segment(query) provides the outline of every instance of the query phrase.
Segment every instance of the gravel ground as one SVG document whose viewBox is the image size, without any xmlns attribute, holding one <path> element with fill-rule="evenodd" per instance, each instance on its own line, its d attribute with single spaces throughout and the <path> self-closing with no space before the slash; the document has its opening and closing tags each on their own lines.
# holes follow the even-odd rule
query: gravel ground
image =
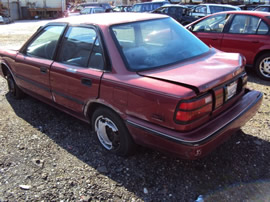
<svg viewBox="0 0 270 202">
<path fill-rule="evenodd" d="M 123 158 L 112 155 L 103 150 L 97 143 L 94 137 L 90 134 L 88 125 L 72 117 L 34 99 L 29 96 L 22 100 L 15 100 L 8 94 L 6 81 L 0 77 L 0 202 L 5 201 L 195 201 L 199 195 L 203 195 L 204 201 L 270 201 L 270 83 L 257 78 L 252 71 L 248 71 L 249 77 L 249 88 L 256 89 L 264 92 L 264 98 L 262 106 L 256 116 L 245 125 L 238 133 L 207 157 L 194 161 L 183 160 L 169 157 L 161 153 L 143 148 L 139 148 L 136 154 L 128 158 Z M 0 48 L 18 48 L 40 25 L 48 21 L 22 21 L 8 25 L 0 25 Z"/>
</svg>

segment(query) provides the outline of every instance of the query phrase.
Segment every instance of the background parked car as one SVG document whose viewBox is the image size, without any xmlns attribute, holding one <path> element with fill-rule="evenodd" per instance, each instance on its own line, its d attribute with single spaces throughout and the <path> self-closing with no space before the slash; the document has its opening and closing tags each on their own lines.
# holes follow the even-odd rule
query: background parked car
<svg viewBox="0 0 270 202">
<path fill-rule="evenodd" d="M 229 11 L 227 12 L 217 13 L 198 20 L 186 26 L 189 30 L 193 32 L 196 36 L 206 43 L 207 45 L 212 46 L 220 50 L 228 52 L 238 52 L 244 55 L 247 61 L 247 65 L 254 66 L 258 75 L 262 78 L 266 80 L 270 80 L 270 37 L 269 33 L 270 27 L 270 13 L 263 12 L 245 11 Z"/>
<path fill-rule="evenodd" d="M 105 12 L 105 9 L 101 7 L 85 7 L 84 9 L 80 11 L 80 13 L 81 15 L 86 14 L 102 13 Z"/>
<path fill-rule="evenodd" d="M 261 5 L 257 6 L 255 9 L 254 7 L 254 11 L 261 11 L 266 12 L 270 12 L 270 5 Z"/>
<path fill-rule="evenodd" d="M 100 7 L 104 8 L 105 11 L 109 11 L 113 9 L 111 8 L 110 4 L 106 3 L 99 3 L 93 2 L 91 3 L 85 3 L 79 4 L 70 8 L 71 9 L 66 12 L 65 13 L 65 17 L 72 16 L 76 15 L 76 13 L 80 13 L 85 7 Z"/>
<path fill-rule="evenodd" d="M 0 15 L 0 24 L 5 24 L 13 22 L 12 18 L 11 17 L 7 17 Z"/>
<path fill-rule="evenodd" d="M 131 12 L 132 8 L 132 6 L 125 6 L 121 5 L 123 6 L 117 6 L 112 9 L 113 12 Z"/>
<path fill-rule="evenodd" d="M 163 14 L 167 15 L 173 18 L 179 22 L 183 25 L 189 24 L 190 23 L 197 19 L 196 18 L 189 15 L 191 10 L 187 7 L 182 5 L 168 4 L 167 4 L 153 11 L 152 12 L 152 13 L 156 13 Z"/>
<path fill-rule="evenodd" d="M 142 3 L 138 3 L 134 5 L 133 4 L 132 11 L 133 12 L 149 12 L 154 10 L 166 4 L 171 4 L 167 1 L 158 1 L 156 2 L 150 2 Z"/>
<path fill-rule="evenodd" d="M 211 14 L 224 11 L 237 10 L 242 10 L 239 7 L 230 5 L 220 4 L 202 4 L 195 6 L 192 11 L 191 16 L 198 17 L 196 18 L 204 17 Z"/>
</svg>

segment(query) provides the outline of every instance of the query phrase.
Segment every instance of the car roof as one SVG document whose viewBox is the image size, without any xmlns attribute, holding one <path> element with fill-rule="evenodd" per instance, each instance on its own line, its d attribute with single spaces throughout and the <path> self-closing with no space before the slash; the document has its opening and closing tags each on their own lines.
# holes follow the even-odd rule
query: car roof
<svg viewBox="0 0 270 202">
<path fill-rule="evenodd" d="M 119 24 L 133 22 L 146 20 L 159 19 L 164 18 L 168 18 L 168 16 L 159 14 L 155 14 L 155 15 L 148 13 L 133 13 L 126 12 L 122 13 L 101 13 L 93 15 L 87 15 L 73 16 L 65 18 L 57 19 L 51 22 L 53 23 L 57 23 L 57 22 L 61 23 L 78 24 L 91 24 L 104 25 L 109 26 L 115 24 Z"/>
<path fill-rule="evenodd" d="M 107 4 L 109 3 L 105 3 L 93 2 L 90 2 L 86 3 L 82 3 L 78 5 L 84 6 L 91 5 L 96 5 L 94 4 L 99 5 Z"/>
<path fill-rule="evenodd" d="M 257 7 L 270 7 L 270 5 L 266 4 L 262 5 L 258 5 Z"/>
<path fill-rule="evenodd" d="M 242 14 L 255 16 L 260 18 L 264 18 L 270 16 L 270 12 L 255 11 L 249 10 L 235 10 L 231 11 L 228 11 L 218 12 L 201 18 L 189 24 L 193 24 L 197 22 L 212 16 L 223 14 Z"/>
<path fill-rule="evenodd" d="M 84 9 L 87 8 L 92 8 L 105 9 L 103 7 L 97 6 L 88 6 L 84 7 Z"/>
<path fill-rule="evenodd" d="M 227 4 L 198 4 L 198 6 L 202 5 L 211 6 L 226 7 L 236 8 L 238 6 L 235 6 Z"/>
<path fill-rule="evenodd" d="M 270 13 L 268 12 L 257 11 L 249 10 L 239 10 L 241 11 L 237 10 L 239 11 L 228 11 L 220 12 L 212 14 L 213 15 L 225 13 L 234 14 L 245 14 L 252 15 L 260 17 L 263 17 L 270 16 Z"/>
<path fill-rule="evenodd" d="M 170 4 L 170 2 L 168 1 L 153 1 L 151 2 L 147 2 L 137 3 L 133 5 L 147 4 L 155 4 L 162 3 L 166 3 Z"/>
<path fill-rule="evenodd" d="M 188 7 L 184 5 L 172 4 L 166 4 L 161 7 L 175 7 L 188 8 Z"/>
</svg>

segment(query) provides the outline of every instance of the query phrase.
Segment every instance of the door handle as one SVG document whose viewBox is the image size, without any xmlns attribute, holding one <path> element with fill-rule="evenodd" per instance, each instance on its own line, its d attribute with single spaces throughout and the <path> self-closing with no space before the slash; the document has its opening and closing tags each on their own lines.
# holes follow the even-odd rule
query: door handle
<svg viewBox="0 0 270 202">
<path fill-rule="evenodd" d="M 88 87 L 92 86 L 92 81 L 89 79 L 81 79 L 81 83 L 86 86 L 90 86 Z"/>
<path fill-rule="evenodd" d="M 212 40 L 218 40 L 218 38 L 212 38 Z"/>
<path fill-rule="evenodd" d="M 252 43 L 259 43 L 259 41 L 257 40 L 253 40 Z"/>
<path fill-rule="evenodd" d="M 44 74 L 48 73 L 47 72 L 47 69 L 49 68 L 45 67 L 40 67 L 40 72 Z"/>
</svg>

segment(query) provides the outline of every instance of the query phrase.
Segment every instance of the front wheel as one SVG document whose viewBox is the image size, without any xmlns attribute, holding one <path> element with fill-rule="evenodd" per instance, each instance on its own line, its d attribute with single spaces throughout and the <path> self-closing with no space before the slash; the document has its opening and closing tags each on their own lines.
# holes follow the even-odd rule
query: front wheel
<svg viewBox="0 0 270 202">
<path fill-rule="evenodd" d="M 24 93 L 17 85 L 12 76 L 10 72 L 8 72 L 6 77 L 9 91 L 14 98 L 19 99 L 23 98 L 25 94 Z"/>
<path fill-rule="evenodd" d="M 265 80 L 270 80 L 270 53 L 267 53 L 261 56 L 257 59 L 255 67 L 256 67 L 256 72 L 259 77 Z"/>
<path fill-rule="evenodd" d="M 103 148 L 107 149 L 106 150 L 118 155 L 123 156 L 127 156 L 133 153 L 135 149 L 135 144 L 132 138 L 123 122 L 119 116 L 110 110 L 105 108 L 98 108 L 94 113 L 92 119 L 92 124 L 93 128 L 98 140 Z"/>
</svg>

